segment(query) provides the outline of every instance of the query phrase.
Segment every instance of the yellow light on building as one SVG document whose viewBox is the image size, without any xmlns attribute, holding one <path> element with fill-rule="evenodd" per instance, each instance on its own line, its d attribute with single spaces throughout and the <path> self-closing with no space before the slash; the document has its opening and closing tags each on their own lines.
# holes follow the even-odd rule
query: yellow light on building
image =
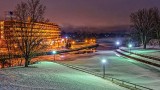
<svg viewBox="0 0 160 90">
<path fill-rule="evenodd" d="M 4 37 L 5 36 L 1 36 L 2 40 Z"/>
<path fill-rule="evenodd" d="M 89 40 L 85 40 L 86 44 L 88 41 Z"/>
<path fill-rule="evenodd" d="M 2 20 L 0 24 L 3 25 L 4 23 Z"/>
<path fill-rule="evenodd" d="M 63 42 L 64 40 L 65 39 L 60 40 Z"/>
<path fill-rule="evenodd" d="M 26 24 L 26 29 L 27 27 L 29 32 L 27 33 L 29 34 L 25 34 L 25 33 L 23 34 L 27 37 L 30 37 L 31 35 L 31 33 L 34 33 L 32 34 L 34 38 L 35 36 L 36 38 L 39 37 L 44 39 L 45 40 L 40 43 L 43 44 L 54 45 L 59 42 L 54 40 L 57 40 L 61 38 L 61 33 L 60 29 L 58 25 L 54 23 L 35 23 L 32 30 L 33 32 L 31 32 L 29 31 L 31 28 L 31 26 L 29 22 L 24 23 Z M 11 23 L 13 22 L 9 21 L 5 20 L 7 21 L 0 21 L 0 28 L 1 32 L 0 33 L 0 37 L 4 39 L 5 37 L 7 41 L 8 40 L 11 40 L 7 38 L 11 37 L 17 37 L 20 41 L 22 38 L 21 36 L 23 35 L 21 31 L 21 22 L 17 21 L 14 22 L 14 26 L 12 27 Z M 58 41 L 61 42 L 61 40 Z M 10 32 L 9 34 L 7 33 Z M 14 39 L 16 38 L 12 38 Z"/>
<path fill-rule="evenodd" d="M 72 44 L 75 44 L 75 41 L 72 41 Z"/>
<path fill-rule="evenodd" d="M 1 29 L 4 29 L 3 25 L 2 27 L 1 25 Z"/>
<path fill-rule="evenodd" d="M 15 48 L 17 48 L 17 45 L 14 45 Z"/>
</svg>

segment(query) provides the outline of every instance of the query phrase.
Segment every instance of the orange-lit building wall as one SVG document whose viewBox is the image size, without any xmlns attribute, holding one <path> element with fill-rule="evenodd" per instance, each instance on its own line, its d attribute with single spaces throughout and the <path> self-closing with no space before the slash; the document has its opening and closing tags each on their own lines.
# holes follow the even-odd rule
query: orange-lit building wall
<svg viewBox="0 0 160 90">
<path fill-rule="evenodd" d="M 56 41 L 60 39 L 61 37 L 61 32 L 60 28 L 57 24 L 53 23 L 35 23 L 33 27 L 33 31 L 32 32 L 34 36 L 35 37 L 39 37 L 43 38 L 47 43 L 48 41 L 48 44 L 54 44 L 55 42 Z M 0 21 L 0 39 L 2 40 L 7 39 L 5 40 L 10 39 L 12 40 L 11 36 L 12 37 L 20 37 L 20 34 L 17 33 L 21 33 L 21 27 L 23 27 L 19 25 L 21 25 L 20 22 L 14 21 Z M 28 26 L 25 27 L 29 28 L 30 23 L 24 23 Z"/>
</svg>

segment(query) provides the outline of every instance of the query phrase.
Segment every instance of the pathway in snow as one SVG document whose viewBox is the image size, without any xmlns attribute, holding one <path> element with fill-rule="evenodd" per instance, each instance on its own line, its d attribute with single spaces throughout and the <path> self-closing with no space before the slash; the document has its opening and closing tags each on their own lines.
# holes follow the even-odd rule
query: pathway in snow
<svg viewBox="0 0 160 90">
<path fill-rule="evenodd" d="M 40 63 L 32 65 L 29 67 L 28 68 L 20 67 L 1 69 L 0 72 L 0 90 L 41 90 L 125 90 L 125 88 L 121 87 L 103 79 L 92 75 L 75 70 L 52 62 L 40 62 Z"/>
</svg>

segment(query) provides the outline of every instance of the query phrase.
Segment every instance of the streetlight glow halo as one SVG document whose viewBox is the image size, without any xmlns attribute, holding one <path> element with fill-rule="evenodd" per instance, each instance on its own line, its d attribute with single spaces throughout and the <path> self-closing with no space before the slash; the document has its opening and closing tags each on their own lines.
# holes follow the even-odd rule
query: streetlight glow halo
<svg viewBox="0 0 160 90">
<path fill-rule="evenodd" d="M 53 54 L 56 54 L 56 51 L 52 51 Z"/>
<path fill-rule="evenodd" d="M 116 45 L 120 45 L 120 42 L 118 41 L 117 40 Z"/>
<path fill-rule="evenodd" d="M 128 47 L 131 48 L 132 46 L 132 44 L 129 44 Z"/>
<path fill-rule="evenodd" d="M 106 63 L 106 60 L 104 59 L 102 59 L 102 63 Z"/>
</svg>

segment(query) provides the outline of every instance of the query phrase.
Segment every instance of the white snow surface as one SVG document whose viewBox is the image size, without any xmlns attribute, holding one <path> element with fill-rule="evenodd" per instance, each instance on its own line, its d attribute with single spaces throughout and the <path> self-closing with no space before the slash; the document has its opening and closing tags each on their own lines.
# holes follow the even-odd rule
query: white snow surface
<svg viewBox="0 0 160 90">
<path fill-rule="evenodd" d="M 92 54 L 94 55 L 88 54 L 86 54 L 82 55 L 76 59 L 72 61 L 65 61 L 61 62 L 64 63 L 81 67 L 82 68 L 92 71 L 96 73 L 101 74 L 103 73 L 101 60 L 105 59 L 107 60 L 106 67 L 106 76 L 111 76 L 111 77 L 126 81 L 139 85 L 143 86 L 156 90 L 160 90 L 160 69 L 155 68 L 142 63 L 131 59 L 126 58 L 120 55 L 115 55 L 117 54 L 113 51 L 109 50 L 99 50 L 98 52 L 94 53 Z"/>
<path fill-rule="evenodd" d="M 39 62 L 39 63 L 31 65 L 27 68 L 21 67 L 8 68 L 2 69 L 0 71 L 0 90 L 125 90 L 125 88 L 121 87 L 99 77 L 75 70 L 58 64 L 51 62 Z"/>
</svg>

